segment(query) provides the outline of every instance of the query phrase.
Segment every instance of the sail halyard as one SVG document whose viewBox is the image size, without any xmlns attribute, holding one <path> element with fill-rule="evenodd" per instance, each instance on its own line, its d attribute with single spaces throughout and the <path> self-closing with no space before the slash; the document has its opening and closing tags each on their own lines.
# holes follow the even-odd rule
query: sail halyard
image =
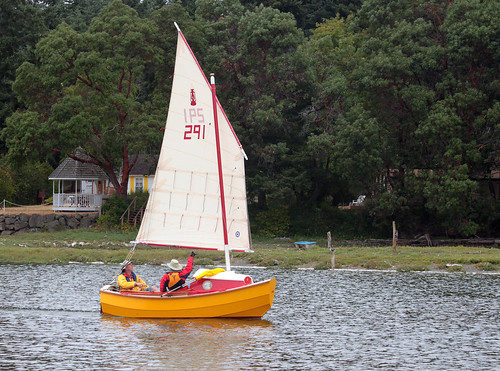
<svg viewBox="0 0 500 371">
<path fill-rule="evenodd" d="M 244 162 L 246 156 L 218 99 L 213 97 L 212 88 L 177 24 L 178 34 L 177 50 L 171 97 L 161 152 L 147 207 L 135 243 L 159 246 L 169 246 L 193 249 L 221 250 L 251 252 L 251 244 L 246 197 Z M 211 122 L 210 115 L 218 118 L 220 148 L 216 150 L 215 122 Z M 222 159 L 219 167 L 217 156 Z M 224 213 L 222 208 L 227 208 Z"/>
</svg>

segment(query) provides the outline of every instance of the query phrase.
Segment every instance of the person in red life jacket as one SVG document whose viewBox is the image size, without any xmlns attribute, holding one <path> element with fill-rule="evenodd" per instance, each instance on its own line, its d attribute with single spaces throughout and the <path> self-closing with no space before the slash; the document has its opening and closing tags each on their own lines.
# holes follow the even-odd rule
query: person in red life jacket
<svg viewBox="0 0 500 371">
<path fill-rule="evenodd" d="M 174 290 L 182 286 L 191 272 L 193 268 L 193 261 L 195 254 L 193 251 L 189 256 L 186 267 L 183 267 L 176 259 L 172 259 L 167 265 L 170 269 L 162 278 L 160 284 L 160 288 L 161 292 L 166 292 Z"/>
<path fill-rule="evenodd" d="M 117 277 L 117 282 L 121 291 L 138 291 L 159 292 L 158 288 L 154 286 L 150 287 L 137 275 L 133 271 L 133 263 L 130 261 L 125 261 L 122 265 L 122 273 Z"/>
</svg>

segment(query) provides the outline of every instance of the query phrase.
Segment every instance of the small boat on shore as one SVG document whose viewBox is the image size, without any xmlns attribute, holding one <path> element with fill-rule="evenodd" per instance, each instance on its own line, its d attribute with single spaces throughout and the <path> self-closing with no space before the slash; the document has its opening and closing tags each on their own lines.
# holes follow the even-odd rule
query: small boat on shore
<svg viewBox="0 0 500 371">
<path fill-rule="evenodd" d="M 209 82 L 177 24 L 178 33 L 177 50 L 171 98 L 162 146 L 153 184 L 146 209 L 136 240 L 127 260 L 131 258 L 136 246 L 141 244 L 180 248 L 225 251 L 226 268 L 214 270 L 200 269 L 194 273 L 194 279 L 175 291 L 159 293 L 128 291 L 118 291 L 115 284 L 106 285 L 100 289 L 101 313 L 115 316 L 143 318 L 157 318 L 262 317 L 273 305 L 276 282 L 275 278 L 255 283 L 250 276 L 231 271 L 230 251 L 252 252 L 247 207 L 244 162 L 246 156 L 240 143 L 215 94 L 215 80 L 213 76 Z"/>
</svg>

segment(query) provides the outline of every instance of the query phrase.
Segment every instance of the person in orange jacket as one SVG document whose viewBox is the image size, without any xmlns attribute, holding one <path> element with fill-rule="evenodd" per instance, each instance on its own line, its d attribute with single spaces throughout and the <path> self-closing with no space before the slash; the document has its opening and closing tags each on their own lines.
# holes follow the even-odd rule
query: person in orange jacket
<svg viewBox="0 0 500 371">
<path fill-rule="evenodd" d="M 130 261 L 125 261 L 122 265 L 122 273 L 118 276 L 117 281 L 120 291 L 138 291 L 159 292 L 159 289 L 155 286 L 150 287 L 137 275 L 133 271 L 133 263 Z"/>
<path fill-rule="evenodd" d="M 166 292 L 174 290 L 182 286 L 191 272 L 193 268 L 193 261 L 195 254 L 193 251 L 189 256 L 186 267 L 183 267 L 176 259 L 172 259 L 167 265 L 170 269 L 170 271 L 167 271 L 162 278 L 160 284 L 160 288 L 161 292 Z"/>
</svg>

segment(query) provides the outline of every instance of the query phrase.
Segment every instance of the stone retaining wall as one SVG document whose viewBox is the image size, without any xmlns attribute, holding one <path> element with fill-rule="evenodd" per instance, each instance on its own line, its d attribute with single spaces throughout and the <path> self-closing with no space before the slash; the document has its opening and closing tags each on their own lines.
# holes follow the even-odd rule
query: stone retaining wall
<svg viewBox="0 0 500 371">
<path fill-rule="evenodd" d="M 67 214 L 44 214 L 46 215 L 34 214 L 30 215 L 22 213 L 15 215 L 0 215 L 0 235 L 8 235 L 16 233 L 45 231 L 52 232 L 66 229 L 87 228 L 95 225 L 98 217 L 98 213 L 89 213 L 81 214 L 77 213 Z"/>
</svg>

